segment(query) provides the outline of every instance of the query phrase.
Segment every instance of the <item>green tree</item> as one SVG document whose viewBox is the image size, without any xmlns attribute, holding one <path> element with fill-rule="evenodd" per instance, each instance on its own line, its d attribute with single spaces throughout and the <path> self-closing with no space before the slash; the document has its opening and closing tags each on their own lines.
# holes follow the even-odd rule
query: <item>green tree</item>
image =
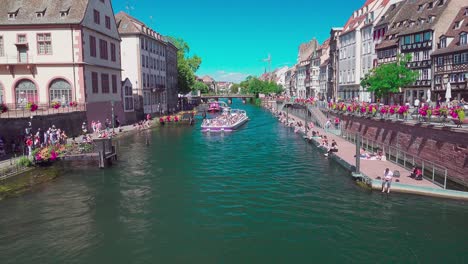
<svg viewBox="0 0 468 264">
<path fill-rule="evenodd" d="M 240 87 L 242 87 L 242 93 L 246 93 L 253 94 L 258 97 L 259 94 L 277 94 L 282 92 L 283 90 L 282 86 L 276 84 L 276 83 L 268 81 L 262 81 L 255 77 L 250 76 L 246 78 L 246 80 L 240 83 Z"/>
<path fill-rule="evenodd" d="M 400 88 L 408 85 L 416 81 L 418 76 L 417 72 L 412 70 L 407 67 L 407 63 L 411 61 L 411 55 L 405 56 L 398 56 L 396 62 L 387 64 L 383 64 L 375 68 L 369 73 L 361 80 L 361 86 L 369 91 L 374 92 L 377 98 L 387 97 L 390 94 L 398 93 Z"/>
<path fill-rule="evenodd" d="M 239 91 L 240 86 L 239 84 L 235 84 L 235 83 L 231 85 L 230 92 L 232 94 L 237 94 Z"/>
<path fill-rule="evenodd" d="M 189 46 L 182 38 L 178 38 L 170 36 L 166 38 L 178 48 L 177 58 L 178 60 L 178 79 L 179 91 L 183 93 L 187 93 L 192 90 L 197 90 L 195 86 L 196 82 L 195 72 L 198 70 L 203 60 L 197 55 L 189 56 L 190 50 Z"/>
<path fill-rule="evenodd" d="M 208 85 L 205 84 L 205 83 L 198 81 L 197 80 L 193 86 L 192 90 L 197 91 L 201 91 L 201 93 L 209 93 L 209 89 Z"/>
</svg>

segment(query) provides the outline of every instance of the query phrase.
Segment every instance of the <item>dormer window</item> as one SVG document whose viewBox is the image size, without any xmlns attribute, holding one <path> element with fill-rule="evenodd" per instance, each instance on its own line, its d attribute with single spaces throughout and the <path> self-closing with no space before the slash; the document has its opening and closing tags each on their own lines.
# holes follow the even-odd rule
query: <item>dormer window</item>
<svg viewBox="0 0 468 264">
<path fill-rule="evenodd" d="M 440 39 L 440 48 L 445 48 L 447 44 L 447 39 L 444 37 Z"/>
<path fill-rule="evenodd" d="M 455 23 L 453 29 L 459 29 L 461 27 L 462 23 L 462 21 L 458 21 L 456 22 Z"/>
<path fill-rule="evenodd" d="M 422 3 L 420 6 L 419 4 L 418 11 L 419 12 L 421 12 L 423 10 L 424 6 Z"/>
<path fill-rule="evenodd" d="M 433 2 L 429 2 L 431 3 L 428 3 L 428 7 L 426 8 L 431 9 L 433 8 Z"/>
<path fill-rule="evenodd" d="M 70 8 L 68 8 L 68 9 L 60 11 L 60 17 L 63 17 L 61 18 L 66 17 L 69 15 Z"/>
<path fill-rule="evenodd" d="M 464 32 L 460 34 L 460 45 L 465 46 L 463 45 L 467 45 L 468 41 L 468 34 L 465 32 Z"/>
<path fill-rule="evenodd" d="M 432 23 L 434 20 L 435 16 L 429 16 L 429 23 Z"/>
<path fill-rule="evenodd" d="M 443 0 L 439 0 L 438 5 L 439 6 L 445 5 L 444 4 L 445 1 Z"/>
<path fill-rule="evenodd" d="M 11 20 L 15 20 L 18 14 L 19 10 L 18 8 L 16 11 L 8 12 L 8 19 Z"/>
<path fill-rule="evenodd" d="M 41 18 L 45 16 L 46 9 L 44 9 L 44 10 L 36 12 L 36 16 L 37 18 Z"/>
</svg>

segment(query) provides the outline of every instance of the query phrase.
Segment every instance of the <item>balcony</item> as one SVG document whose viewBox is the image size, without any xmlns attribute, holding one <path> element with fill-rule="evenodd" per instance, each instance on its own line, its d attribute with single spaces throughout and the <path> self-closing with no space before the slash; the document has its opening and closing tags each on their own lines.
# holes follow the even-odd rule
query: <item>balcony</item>
<svg viewBox="0 0 468 264">
<path fill-rule="evenodd" d="M 8 56 L 0 57 L 0 69 L 5 69 L 9 71 L 14 77 L 15 74 L 15 70 L 27 69 L 32 74 L 36 73 L 35 72 L 36 64 L 33 57 L 26 54 L 25 56 Z"/>
</svg>

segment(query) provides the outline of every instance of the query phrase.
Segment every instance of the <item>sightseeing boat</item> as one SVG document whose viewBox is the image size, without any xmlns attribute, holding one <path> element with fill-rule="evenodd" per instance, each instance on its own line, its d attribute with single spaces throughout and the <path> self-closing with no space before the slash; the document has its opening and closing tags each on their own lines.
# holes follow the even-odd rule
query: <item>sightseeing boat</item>
<svg viewBox="0 0 468 264">
<path fill-rule="evenodd" d="M 208 112 L 220 112 L 224 109 L 229 107 L 228 106 L 225 102 L 221 101 L 210 101 L 208 104 Z"/>
<path fill-rule="evenodd" d="M 203 132 L 230 132 L 235 130 L 239 128 L 246 123 L 249 119 L 245 111 L 236 109 L 231 110 L 230 108 L 225 108 L 222 114 L 212 119 L 205 119 L 201 126 Z"/>
</svg>

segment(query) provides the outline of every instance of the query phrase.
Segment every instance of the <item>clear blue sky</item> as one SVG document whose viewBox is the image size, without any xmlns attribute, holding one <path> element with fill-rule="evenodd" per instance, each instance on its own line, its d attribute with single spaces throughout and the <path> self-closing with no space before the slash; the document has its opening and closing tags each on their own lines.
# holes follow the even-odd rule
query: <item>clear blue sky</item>
<svg viewBox="0 0 468 264">
<path fill-rule="evenodd" d="M 328 38 L 331 27 L 342 27 L 354 10 L 362 6 L 365 0 L 330 0 L 322 1 L 300 0 L 274 1 L 258 0 L 239 0 L 233 1 L 205 0 L 113 0 L 114 12 L 127 11 L 126 6 L 130 6 L 130 14 L 149 25 L 159 33 L 183 38 L 190 46 L 192 54 L 196 54 L 202 58 L 203 62 L 197 74 L 201 76 L 207 74 L 212 76 L 218 81 L 237 81 L 242 80 L 249 75 L 258 75 L 264 72 L 266 64 L 261 60 L 271 54 L 272 58 L 272 68 L 286 65 L 291 66 L 296 62 L 299 44 L 315 37 L 321 42 Z"/>
</svg>

